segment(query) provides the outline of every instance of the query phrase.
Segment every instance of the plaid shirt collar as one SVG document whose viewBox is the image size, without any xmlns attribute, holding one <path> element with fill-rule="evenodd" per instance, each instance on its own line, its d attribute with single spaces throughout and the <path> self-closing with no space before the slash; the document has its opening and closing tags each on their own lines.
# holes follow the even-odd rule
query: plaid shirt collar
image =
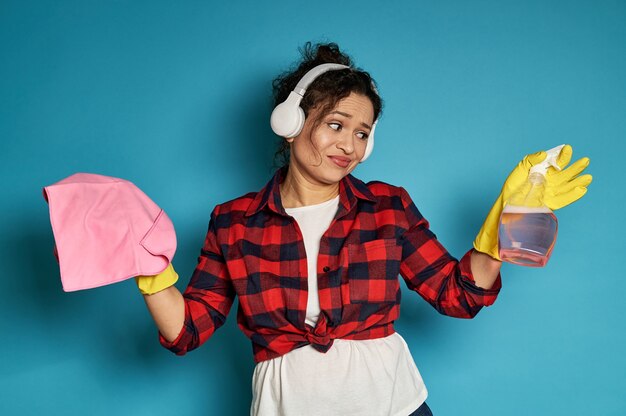
<svg viewBox="0 0 626 416">
<path fill-rule="evenodd" d="M 246 217 L 256 214 L 265 207 L 278 214 L 287 216 L 281 200 L 279 185 L 283 182 L 288 170 L 288 166 L 284 166 L 277 171 L 269 182 L 259 191 L 246 212 Z M 356 205 L 357 199 L 360 199 L 371 202 L 375 202 L 375 197 L 364 183 L 350 174 L 349 174 L 339 181 L 339 205 L 336 217 L 338 218 L 348 212 Z"/>
</svg>

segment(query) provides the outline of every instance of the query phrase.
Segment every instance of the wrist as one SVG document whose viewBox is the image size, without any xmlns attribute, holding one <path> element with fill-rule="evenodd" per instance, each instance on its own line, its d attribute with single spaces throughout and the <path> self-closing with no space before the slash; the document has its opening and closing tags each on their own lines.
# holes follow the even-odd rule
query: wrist
<svg viewBox="0 0 626 416">
<path fill-rule="evenodd" d="M 498 276 L 499 275 L 502 263 L 501 261 L 493 258 L 489 255 L 478 251 L 473 251 L 471 255 L 471 265 L 472 273 L 476 285 L 484 289 L 491 289 Z"/>
<path fill-rule="evenodd" d="M 140 276 L 136 276 L 135 280 L 139 290 L 144 295 L 152 295 L 174 285 L 178 279 L 178 275 L 174 269 L 171 263 L 162 272 L 156 275 Z"/>
</svg>

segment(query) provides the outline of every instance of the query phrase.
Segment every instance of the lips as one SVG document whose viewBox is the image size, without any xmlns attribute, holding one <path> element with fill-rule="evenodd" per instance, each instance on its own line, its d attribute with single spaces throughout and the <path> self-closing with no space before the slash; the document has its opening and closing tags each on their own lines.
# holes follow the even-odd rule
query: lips
<svg viewBox="0 0 626 416">
<path fill-rule="evenodd" d="M 333 162 L 333 163 L 342 168 L 346 167 L 350 164 L 351 160 L 351 159 L 343 157 L 337 156 L 329 156 L 329 157 Z"/>
</svg>

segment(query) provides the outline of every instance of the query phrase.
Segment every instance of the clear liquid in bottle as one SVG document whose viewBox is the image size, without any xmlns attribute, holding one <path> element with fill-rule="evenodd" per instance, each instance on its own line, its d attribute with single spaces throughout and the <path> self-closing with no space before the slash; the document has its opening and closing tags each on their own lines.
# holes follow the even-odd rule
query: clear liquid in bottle
<svg viewBox="0 0 626 416">
<path fill-rule="evenodd" d="M 555 214 L 547 207 L 533 207 L 506 205 L 501 216 L 499 232 L 499 255 L 501 260 L 520 265 L 531 267 L 541 267 L 545 266 L 551 255 L 557 237 L 558 223 Z"/>
</svg>

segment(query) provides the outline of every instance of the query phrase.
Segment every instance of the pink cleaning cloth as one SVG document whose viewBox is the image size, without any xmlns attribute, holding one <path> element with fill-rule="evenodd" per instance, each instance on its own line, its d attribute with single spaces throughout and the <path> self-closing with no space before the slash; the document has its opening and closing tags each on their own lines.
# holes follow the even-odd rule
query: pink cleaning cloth
<svg viewBox="0 0 626 416">
<path fill-rule="evenodd" d="M 174 227 L 167 214 L 131 182 L 123 179 L 88 173 L 77 173 L 43 189 L 44 198 L 48 202 L 63 290 L 67 292 L 98 287 L 114 283 L 140 275 L 154 275 L 163 271 L 175 256 L 176 238 Z"/>
</svg>

